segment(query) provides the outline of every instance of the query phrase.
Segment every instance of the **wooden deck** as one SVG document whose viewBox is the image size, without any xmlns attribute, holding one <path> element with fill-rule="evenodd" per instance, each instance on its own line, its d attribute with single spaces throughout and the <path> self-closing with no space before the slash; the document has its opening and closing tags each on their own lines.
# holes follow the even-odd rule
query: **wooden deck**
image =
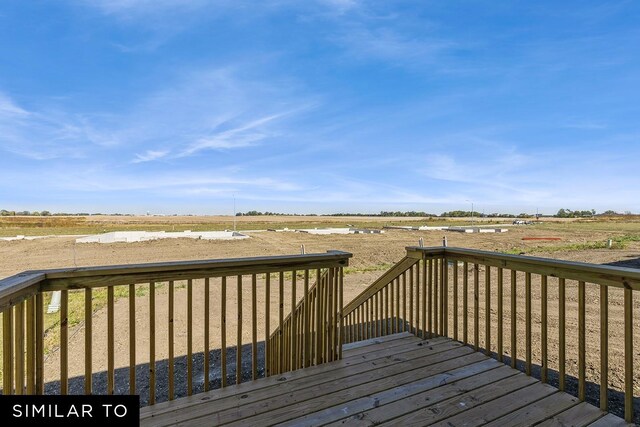
<svg viewBox="0 0 640 427">
<path fill-rule="evenodd" d="M 545 426 L 627 426 L 623 420 L 600 410 L 552 387 L 447 338 L 438 338 L 425 341 L 407 333 L 402 333 L 346 345 L 342 360 L 155 405 L 141 410 L 141 426 L 194 426 L 235 425 L 239 426 L 298 425 L 312 426 L 323 425 L 380 425 L 507 426 L 539 424 Z"/>
</svg>

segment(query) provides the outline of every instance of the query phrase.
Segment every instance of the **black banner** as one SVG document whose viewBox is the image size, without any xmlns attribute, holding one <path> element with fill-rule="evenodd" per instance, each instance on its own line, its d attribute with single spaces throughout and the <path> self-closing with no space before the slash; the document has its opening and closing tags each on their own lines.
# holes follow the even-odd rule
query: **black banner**
<svg viewBox="0 0 640 427">
<path fill-rule="evenodd" d="M 118 427 L 131 426 L 139 426 L 140 409 L 139 404 L 139 396 L 123 395 L 113 395 L 109 396 L 97 395 L 57 396 L 52 395 L 42 396 L 4 396 L 0 397 L 0 424 L 12 426 L 87 426 L 94 422 L 116 422 Z"/>
</svg>

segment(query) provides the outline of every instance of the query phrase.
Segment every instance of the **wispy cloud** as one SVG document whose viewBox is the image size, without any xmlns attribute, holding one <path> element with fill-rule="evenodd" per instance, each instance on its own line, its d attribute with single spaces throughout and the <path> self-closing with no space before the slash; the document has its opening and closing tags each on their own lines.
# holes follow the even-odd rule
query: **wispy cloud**
<svg viewBox="0 0 640 427">
<path fill-rule="evenodd" d="M 84 117 L 76 115 L 60 110 L 48 108 L 34 109 L 30 110 L 21 106 L 6 94 L 0 93 L 0 149 L 24 157 L 36 160 L 46 160 L 64 157 L 79 158 L 86 156 L 91 147 L 108 145 L 112 142 L 108 136 L 97 133 Z"/>
<path fill-rule="evenodd" d="M 180 155 L 185 156 L 192 155 L 200 151 L 209 149 L 216 150 L 223 150 L 236 149 L 255 145 L 270 135 L 268 131 L 264 129 L 266 125 L 286 115 L 288 113 L 281 113 L 262 117 L 234 128 L 215 133 L 209 136 L 201 138 L 188 146 Z"/>
<path fill-rule="evenodd" d="M 170 152 L 167 150 L 148 150 L 143 154 L 135 154 L 136 158 L 131 163 L 140 163 L 152 161 L 160 159 L 166 156 Z"/>
</svg>

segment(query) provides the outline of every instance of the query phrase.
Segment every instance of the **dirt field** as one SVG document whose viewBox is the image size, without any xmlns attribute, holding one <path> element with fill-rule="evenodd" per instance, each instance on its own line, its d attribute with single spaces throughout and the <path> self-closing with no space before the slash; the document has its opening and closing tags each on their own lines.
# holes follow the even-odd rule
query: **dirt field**
<svg viewBox="0 0 640 427">
<path fill-rule="evenodd" d="M 425 246 L 440 246 L 445 235 L 449 246 L 472 248 L 596 263 L 611 263 L 640 268 L 640 222 L 585 222 L 563 221 L 524 226 L 509 226 L 508 233 L 464 234 L 454 232 L 387 230 L 384 234 L 334 235 L 321 236 L 288 232 L 249 232 L 250 239 L 235 241 L 217 241 L 174 239 L 134 243 L 98 244 L 76 244 L 73 237 L 61 237 L 14 241 L 0 241 L 0 278 L 23 271 L 49 268 L 240 257 L 299 253 L 303 244 L 308 254 L 335 249 L 354 253 L 345 274 L 345 302 L 351 300 L 389 267 L 403 257 L 406 246 L 415 246 L 422 237 Z M 201 217 L 90 217 L 91 221 L 97 218 L 99 223 L 69 224 L 65 226 L 56 223 L 14 228 L 5 224 L 1 234 L 7 235 L 27 234 L 58 235 L 98 228 L 109 230 L 232 229 L 232 218 Z M 381 226 L 385 224 L 415 224 L 442 225 L 442 221 L 426 221 L 414 218 L 335 218 L 299 217 L 242 217 L 236 225 L 240 229 L 327 226 Z M 620 389 L 623 377 L 620 341 L 622 300 L 619 292 L 610 291 L 611 366 L 610 387 Z M 148 291 L 142 286 L 136 300 L 137 361 L 140 379 L 139 386 L 144 394 L 144 364 L 148 362 Z M 570 284 L 567 294 L 567 373 L 576 373 L 577 335 L 577 296 Z M 116 301 L 116 368 L 128 367 L 128 303 L 125 298 Z M 177 363 L 183 363 L 186 352 L 186 288 L 178 286 L 176 293 L 176 357 L 183 356 Z M 557 369 L 557 288 L 549 281 L 549 369 Z M 593 350 L 599 346 L 598 290 L 589 288 L 587 298 L 588 304 L 587 333 L 588 349 Z M 203 348 L 201 287 L 194 283 L 194 341 L 195 365 L 200 365 Z M 106 310 L 98 307 L 94 314 L 94 349 L 106 348 Z M 539 284 L 533 284 L 534 343 L 539 342 L 540 308 Z M 54 339 L 46 361 L 47 379 L 56 379 L 59 363 Z M 599 355 L 589 350 L 587 379 L 595 384 L 599 381 Z M 70 376 L 81 376 L 84 368 L 84 353 L 79 350 L 71 353 Z M 159 322 L 157 334 L 158 360 L 166 360 L 166 324 Z M 70 332 L 71 348 L 81 349 L 84 338 L 84 325 L 79 321 Z M 157 319 L 166 319 L 167 295 L 165 286 L 157 290 Z M 636 377 L 640 372 L 640 321 L 635 320 L 636 349 Z M 234 319 L 237 296 L 234 283 L 228 295 L 229 318 Z M 106 356 L 103 351 L 94 350 L 94 370 L 106 369 Z M 248 316 L 244 313 L 243 345 L 251 341 Z M 227 346 L 236 346 L 235 327 L 233 323 L 227 330 Z M 524 326 L 518 332 L 519 358 L 524 358 Z M 264 309 L 258 311 L 260 341 L 264 336 Z M 524 325 L 524 299 L 518 299 L 518 319 Z M 219 348 L 219 336 L 212 330 L 211 349 Z M 529 237 L 556 237 L 558 241 L 522 240 Z M 82 392 L 80 380 L 72 380 L 72 391 Z M 636 320 L 640 311 L 640 297 L 636 296 L 634 303 Z M 492 295 L 492 316 L 497 316 L 497 298 Z M 214 309 L 210 324 L 219 325 L 219 316 Z M 129 374 L 123 369 L 115 375 L 125 382 Z M 276 324 L 277 312 L 271 309 L 271 326 Z M 99 374 L 96 378 L 97 390 L 104 385 Z M 539 350 L 534 348 L 534 364 L 540 358 Z M 597 397 L 597 389 L 590 385 L 589 394 Z M 613 239 L 613 249 L 607 249 L 607 239 Z M 510 344 L 505 339 L 505 349 L 509 355 Z M 509 312 L 505 316 L 505 326 L 509 325 Z M 251 299 L 244 290 L 242 300 Z M 505 285 L 505 299 L 510 296 Z M 287 287 L 285 301 L 290 301 Z M 213 293 L 212 306 L 218 297 Z M 614 401 L 612 409 L 620 409 Z M 635 385 L 640 388 L 640 376 Z M 227 360 L 235 360 L 231 353 Z M 505 338 L 510 330 L 505 327 Z M 203 377 L 196 382 L 202 385 Z"/>
</svg>

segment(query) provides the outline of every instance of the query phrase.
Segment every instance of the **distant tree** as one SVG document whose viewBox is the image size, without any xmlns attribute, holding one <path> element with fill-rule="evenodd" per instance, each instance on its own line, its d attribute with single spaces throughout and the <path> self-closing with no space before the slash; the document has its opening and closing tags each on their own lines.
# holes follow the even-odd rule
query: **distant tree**
<svg viewBox="0 0 640 427">
<path fill-rule="evenodd" d="M 602 215 L 617 215 L 617 212 L 612 210 L 607 210 L 602 213 Z"/>
<path fill-rule="evenodd" d="M 40 215 L 43 216 L 51 216 L 51 215 L 50 211 L 44 210 L 40 212 Z"/>
</svg>

